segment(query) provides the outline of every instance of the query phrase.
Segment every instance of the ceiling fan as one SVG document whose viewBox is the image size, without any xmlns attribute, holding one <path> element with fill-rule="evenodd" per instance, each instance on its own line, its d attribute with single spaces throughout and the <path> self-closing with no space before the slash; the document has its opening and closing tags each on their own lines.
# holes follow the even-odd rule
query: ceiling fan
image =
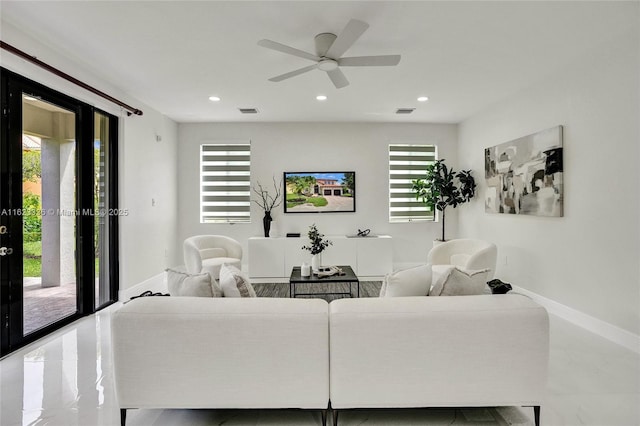
<svg viewBox="0 0 640 426">
<path fill-rule="evenodd" d="M 391 55 L 348 57 L 341 57 L 369 27 L 367 23 L 352 18 L 339 35 L 328 33 L 322 33 L 315 36 L 316 55 L 270 40 L 263 39 L 258 42 L 260 46 L 314 61 L 316 63 L 269 79 L 269 81 L 277 82 L 317 69 L 325 71 L 336 88 L 342 88 L 350 84 L 340 67 L 345 66 L 396 66 L 401 59 L 401 55 Z"/>
</svg>

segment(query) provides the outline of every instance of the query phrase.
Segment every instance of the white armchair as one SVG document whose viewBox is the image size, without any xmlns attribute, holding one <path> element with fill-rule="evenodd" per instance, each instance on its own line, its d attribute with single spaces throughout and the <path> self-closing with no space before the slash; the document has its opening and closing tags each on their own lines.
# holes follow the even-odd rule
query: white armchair
<svg viewBox="0 0 640 426">
<path fill-rule="evenodd" d="M 433 266 L 434 277 L 442 273 L 443 265 L 453 265 L 466 270 L 472 270 L 489 269 L 487 276 L 487 280 L 491 280 L 495 273 L 497 257 L 497 248 L 495 244 L 486 241 L 474 239 L 454 239 L 442 243 L 432 248 L 428 255 L 428 260 Z"/>
<path fill-rule="evenodd" d="M 240 243 L 233 239 L 225 236 L 217 235 L 199 235 L 190 237 L 185 240 L 183 245 L 184 255 L 184 260 L 187 271 L 195 274 L 203 272 L 209 272 L 214 279 L 219 279 L 219 274 L 222 264 L 230 264 L 241 268 L 242 250 Z"/>
</svg>

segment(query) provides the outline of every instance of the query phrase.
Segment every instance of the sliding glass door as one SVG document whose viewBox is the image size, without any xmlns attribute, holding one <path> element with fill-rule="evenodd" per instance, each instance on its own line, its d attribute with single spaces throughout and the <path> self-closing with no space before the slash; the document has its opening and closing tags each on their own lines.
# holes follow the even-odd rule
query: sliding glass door
<svg viewBox="0 0 640 426">
<path fill-rule="evenodd" d="M 76 100 L 2 69 L 2 140 L 0 154 L 1 181 L 0 186 L 0 286 L 2 349 L 3 355 L 115 300 L 117 289 L 116 235 L 117 217 L 109 214 L 115 207 L 115 139 L 117 119 Z"/>
<path fill-rule="evenodd" d="M 22 204 L 14 213 L 22 216 L 22 245 L 13 249 L 15 254 L 22 253 L 23 335 L 27 335 L 67 317 L 75 315 L 78 311 L 77 297 L 78 293 L 75 260 L 76 223 L 75 212 L 77 207 L 76 180 L 76 138 L 77 116 L 75 111 L 23 92 L 21 96 L 22 118 L 21 140 L 22 174 L 21 178 Z"/>
</svg>

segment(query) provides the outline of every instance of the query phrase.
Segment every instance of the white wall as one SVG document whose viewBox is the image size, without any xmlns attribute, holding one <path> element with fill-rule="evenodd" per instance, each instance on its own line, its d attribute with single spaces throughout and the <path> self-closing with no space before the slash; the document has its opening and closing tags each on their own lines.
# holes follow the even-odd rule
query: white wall
<svg viewBox="0 0 640 426">
<path fill-rule="evenodd" d="M 480 177 L 483 172 L 483 149 L 557 125 L 564 125 L 564 218 L 503 215 L 485 213 L 483 204 L 485 187 L 484 179 L 479 180 L 479 198 L 460 211 L 459 220 L 460 234 L 495 241 L 499 249 L 497 277 L 635 334 L 640 334 L 640 238 L 639 175 L 640 145 L 639 117 L 640 77 L 638 32 L 634 31 L 601 47 L 594 47 L 590 54 L 566 69 L 537 83 L 521 93 L 461 123 L 459 131 L 459 162 L 461 167 L 474 169 Z"/>
<path fill-rule="evenodd" d="M 271 186 L 273 175 L 279 183 L 284 171 L 356 171 L 356 213 L 284 214 L 281 205 L 273 214 L 280 236 L 290 232 L 300 232 L 305 239 L 309 224 L 316 223 L 320 232 L 329 235 L 355 234 L 358 229 L 370 228 L 373 234 L 391 234 L 394 239 L 394 264 L 398 265 L 425 262 L 427 253 L 440 229 L 439 223 L 428 222 L 399 224 L 390 224 L 388 220 L 388 143 L 437 143 L 440 157 L 455 165 L 456 155 L 457 126 L 445 124 L 280 123 L 204 123 L 200 124 L 180 124 L 178 133 L 179 145 L 179 219 L 178 232 L 180 241 L 189 236 L 199 234 L 224 234 L 240 240 L 247 254 L 247 238 L 263 235 L 262 224 L 263 211 L 256 205 L 252 204 L 252 224 L 199 224 L 199 145 L 205 142 L 235 140 L 250 140 L 252 145 L 252 185 L 259 181 L 264 185 Z M 453 237 L 456 232 L 456 217 L 452 213 L 447 219 L 447 232 Z"/>
<path fill-rule="evenodd" d="M 175 264 L 182 255 L 177 246 L 177 183 L 178 177 L 177 160 L 177 124 L 154 110 L 142 107 L 145 114 L 141 117 L 131 117 L 125 120 L 121 136 L 119 197 L 121 209 L 128 209 L 129 214 L 120 219 L 120 261 L 121 273 L 120 289 L 124 290 L 161 272 L 167 267 Z"/>
<path fill-rule="evenodd" d="M 113 86 L 108 81 L 97 76 L 95 71 L 50 48 L 9 24 L 2 22 L 2 40 L 87 83 L 143 111 L 144 116 L 128 116 L 118 107 L 99 97 L 5 51 L 0 56 L 0 64 L 5 68 L 80 100 L 114 114 L 119 117 L 119 208 L 130 210 L 128 215 L 120 218 L 120 289 L 123 290 L 159 273 L 168 265 L 175 264 L 180 254 L 176 248 L 177 198 L 177 124 L 135 99 L 128 96 Z M 162 142 L 156 142 L 156 135 L 162 136 Z M 151 197 L 156 200 L 156 206 L 151 206 Z"/>
</svg>

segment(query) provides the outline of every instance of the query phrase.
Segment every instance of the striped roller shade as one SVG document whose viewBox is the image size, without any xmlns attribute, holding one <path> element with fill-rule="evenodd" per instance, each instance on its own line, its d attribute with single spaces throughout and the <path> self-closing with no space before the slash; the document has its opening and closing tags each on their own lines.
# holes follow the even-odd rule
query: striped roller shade
<svg viewBox="0 0 640 426">
<path fill-rule="evenodd" d="M 411 190 L 412 180 L 420 178 L 425 176 L 427 166 L 436 160 L 436 146 L 430 145 L 389 144 L 389 222 L 404 222 L 420 220 L 434 220 L 434 212 L 418 199 Z"/>
<path fill-rule="evenodd" d="M 250 144 L 201 144 L 200 159 L 200 180 L 201 184 L 200 201 L 201 223 L 250 223 Z"/>
</svg>

